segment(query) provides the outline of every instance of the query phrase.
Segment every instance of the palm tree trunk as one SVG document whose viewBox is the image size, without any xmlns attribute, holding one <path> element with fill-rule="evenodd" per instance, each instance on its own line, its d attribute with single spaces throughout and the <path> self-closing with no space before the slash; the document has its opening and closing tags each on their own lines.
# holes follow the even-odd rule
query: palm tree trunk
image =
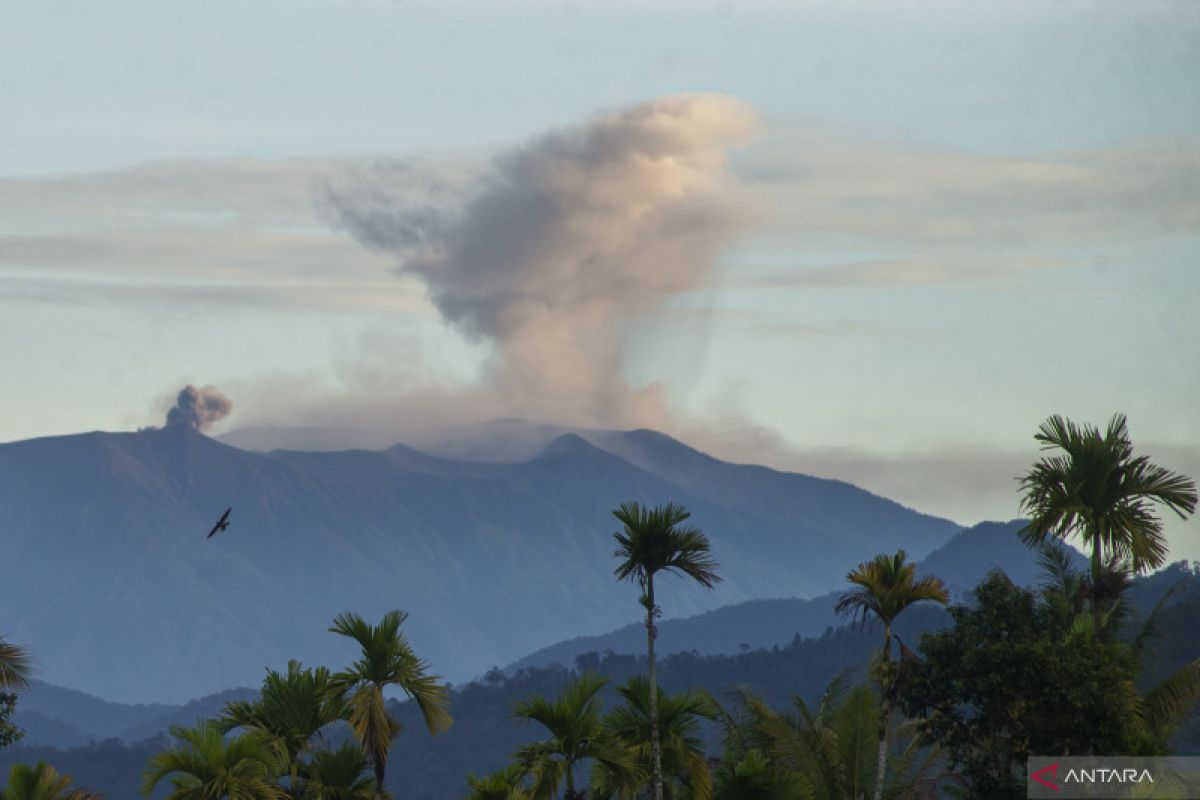
<svg viewBox="0 0 1200 800">
<path fill-rule="evenodd" d="M 889 674 L 891 633 L 890 624 L 885 624 L 885 640 L 882 655 L 882 667 L 880 684 L 881 692 L 881 712 L 878 735 L 879 739 L 877 759 L 876 782 L 874 800 L 882 800 L 885 782 L 886 760 L 888 745 L 888 726 L 891 708 L 891 691 Z"/>
<path fill-rule="evenodd" d="M 663 784 L 657 702 L 657 685 L 655 652 L 656 626 L 654 621 L 656 608 L 654 599 L 653 574 L 647 576 L 646 598 L 647 602 L 648 676 L 649 690 L 649 709 L 651 733 L 651 760 L 653 795 L 653 800 L 663 800 Z"/>
<path fill-rule="evenodd" d="M 386 756 L 376 751 L 372 755 L 371 760 L 376 783 L 376 798 L 387 798 L 384 787 L 386 764 Z"/>
<path fill-rule="evenodd" d="M 1101 535 L 1097 525 L 1093 532 L 1093 548 L 1091 561 L 1092 583 L 1091 601 L 1093 620 L 1093 636 L 1099 639 L 1100 631 L 1101 611 L 1097 594 L 1097 588 L 1101 576 L 1103 559 Z"/>
</svg>

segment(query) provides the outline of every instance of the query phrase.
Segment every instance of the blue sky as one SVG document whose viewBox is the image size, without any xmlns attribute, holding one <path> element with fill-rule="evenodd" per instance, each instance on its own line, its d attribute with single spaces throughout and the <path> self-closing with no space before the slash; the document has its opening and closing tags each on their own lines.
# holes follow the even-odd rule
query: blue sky
<svg viewBox="0 0 1200 800">
<path fill-rule="evenodd" d="M 698 250 L 701 267 L 645 308 L 596 321 L 631 398 L 655 397 L 652 415 L 635 402 L 608 422 L 660 425 L 727 456 L 835 475 L 964 522 L 1016 513 L 1012 478 L 1033 455 L 1032 432 L 1052 412 L 1100 423 L 1115 411 L 1128 412 L 1134 437 L 1169 467 L 1200 473 L 1200 314 L 1200 80 L 1200 7 L 1193 3 L 879 3 L 605 2 L 425 3 L 408 1 L 6 3 L 0 29 L 0 340 L 7 375 L 0 405 L 0 441 L 89 429 L 127 429 L 158 421 L 169 396 L 186 382 L 216 385 L 235 400 L 228 424 L 334 424 L 366 420 L 397 436 L 382 420 L 452 408 L 466 416 L 542 411 L 527 396 L 489 405 L 490 371 L 514 368 L 514 351 L 479 315 L 455 322 L 435 294 L 463 288 L 398 265 L 409 256 L 372 243 L 358 224 L 364 208 L 392 215 L 434 207 L 445 221 L 505 170 L 504 153 L 537 154 L 548 130 L 589 130 L 598 118 L 685 92 L 736 98 L 753 121 L 748 131 L 702 144 L 731 160 L 688 175 L 719 182 L 720 202 L 749 209 Z M 1200 559 L 1200 533 L 1193 522 L 1172 527 L 1177 555 Z"/>
</svg>

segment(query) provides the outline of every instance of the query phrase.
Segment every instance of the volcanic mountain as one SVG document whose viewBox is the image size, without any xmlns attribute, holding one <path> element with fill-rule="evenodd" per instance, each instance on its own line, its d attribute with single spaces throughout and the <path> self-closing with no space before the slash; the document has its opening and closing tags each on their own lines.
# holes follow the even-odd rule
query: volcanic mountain
<svg viewBox="0 0 1200 800">
<path fill-rule="evenodd" d="M 393 607 L 411 613 L 404 630 L 437 673 L 459 682 L 563 639 L 608 631 L 638 618 L 637 589 L 615 583 L 611 510 L 623 501 L 681 502 L 710 537 L 724 582 L 714 591 L 664 579 L 658 597 L 669 616 L 684 616 L 751 599 L 820 595 L 840 586 L 847 569 L 876 553 L 903 547 L 918 559 L 945 543 L 960 528 L 842 482 L 719 461 L 654 431 L 559 435 L 531 458 L 515 463 L 486 463 L 437 457 L 400 445 L 382 451 L 254 452 L 237 449 L 184 427 L 125 433 L 91 433 L 0 444 L 0 631 L 32 652 L 41 680 L 125 702 L 176 702 L 238 685 L 257 685 L 265 667 L 281 668 L 289 658 L 341 667 L 354 653 L 349 643 L 326 631 L 336 613 L 353 610 L 372 620 Z M 230 528 L 208 541 L 204 536 L 226 507 L 233 507 Z"/>
</svg>

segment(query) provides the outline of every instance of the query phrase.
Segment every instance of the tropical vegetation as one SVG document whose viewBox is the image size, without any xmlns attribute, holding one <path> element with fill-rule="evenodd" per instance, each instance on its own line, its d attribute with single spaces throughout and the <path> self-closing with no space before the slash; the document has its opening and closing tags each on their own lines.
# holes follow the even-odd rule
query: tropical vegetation
<svg viewBox="0 0 1200 800">
<path fill-rule="evenodd" d="M 72 778 L 68 775 L 61 775 L 51 766 L 43 762 L 39 762 L 32 767 L 20 764 L 14 766 L 9 774 L 6 787 L 0 794 L 0 800 L 104 800 L 101 796 L 84 789 L 72 786 Z"/>
<path fill-rule="evenodd" d="M 949 601 L 948 592 L 940 579 L 932 576 L 916 577 L 916 566 L 906 561 L 906 551 L 900 550 L 893 555 L 878 555 L 871 561 L 862 563 L 847 575 L 847 581 L 859 587 L 842 596 L 834 608 L 836 612 L 866 621 L 870 617 L 882 623 L 884 635 L 879 661 L 874 670 L 880 691 L 881 707 L 878 723 L 878 741 L 875 774 L 874 799 L 881 800 L 883 795 L 888 747 L 888 725 L 900 686 L 904 662 L 894 666 L 891 660 L 893 625 L 901 613 L 917 602 L 931 601 L 944 605 Z"/>
<path fill-rule="evenodd" d="M 641 590 L 640 601 L 645 610 L 647 642 L 650 729 L 649 734 L 652 800 L 664 800 L 660 731 L 658 725 L 655 644 L 657 633 L 655 621 L 662 613 L 656 602 L 654 580 L 659 572 L 672 573 L 687 577 L 708 588 L 712 588 L 720 579 L 716 572 L 718 565 L 710 556 L 710 544 L 706 536 L 699 528 L 685 524 L 691 514 L 679 505 L 671 504 L 650 508 L 632 502 L 621 505 L 613 514 L 623 525 L 623 530 L 613 534 L 618 546 L 615 554 L 621 561 L 615 571 L 617 579 L 636 582 Z"/>
<path fill-rule="evenodd" d="M 29 655 L 23 648 L 0 637 L 0 748 L 20 740 L 22 732 L 10 721 L 17 701 L 16 690 L 27 688 L 32 667 Z"/>
<path fill-rule="evenodd" d="M 1147 455 L 1135 455 L 1124 414 L 1113 415 L 1105 431 L 1055 415 L 1043 422 L 1035 438 L 1049 454 L 1037 462 L 1020 481 L 1022 512 L 1030 517 L 1021 537 L 1034 547 L 1049 539 L 1077 537 L 1090 550 L 1092 587 L 1100 588 L 1107 573 L 1126 571 L 1138 574 L 1162 566 L 1168 551 L 1161 520 L 1153 511 L 1159 505 L 1183 518 L 1195 511 L 1198 497 L 1194 481 L 1151 462 Z M 1113 594 L 1094 591 L 1088 599 L 1097 624 Z"/>
</svg>

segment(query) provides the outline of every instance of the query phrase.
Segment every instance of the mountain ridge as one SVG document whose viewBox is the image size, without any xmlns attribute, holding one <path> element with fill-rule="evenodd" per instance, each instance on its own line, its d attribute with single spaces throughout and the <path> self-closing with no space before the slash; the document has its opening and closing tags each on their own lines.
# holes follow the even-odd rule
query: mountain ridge
<svg viewBox="0 0 1200 800">
<path fill-rule="evenodd" d="M 44 438 L 0 445 L 0 526 L 7 558 L 0 562 L 0 606 L 7 609 L 6 634 L 33 651 L 45 680 L 122 701 L 178 701 L 182 687 L 199 694 L 256 682 L 264 666 L 280 668 L 293 656 L 309 663 L 340 663 L 349 651 L 325 629 L 336 614 L 353 609 L 369 619 L 395 607 L 411 612 L 406 629 L 416 648 L 445 676 L 459 682 L 576 633 L 600 632 L 637 617 L 636 597 L 612 579 L 612 510 L 623 501 L 682 503 L 710 536 L 725 579 L 718 592 L 665 581 L 661 599 L 669 615 L 692 614 L 741 600 L 827 590 L 864 555 L 902 543 L 918 554 L 934 549 L 960 529 L 953 522 L 922 514 L 846 484 L 719 461 L 669 437 L 647 443 L 645 433 L 632 437 L 656 471 L 643 468 L 575 433 L 559 434 L 528 460 L 513 464 L 453 460 L 401 445 L 382 450 L 246 452 L 189 430 L 175 428 Z M 232 526 L 211 540 L 203 539 L 214 521 L 230 505 Z M 700 469 L 685 481 L 673 463 Z M 138 658 L 139 675 L 129 675 L 124 660 Z"/>
</svg>

